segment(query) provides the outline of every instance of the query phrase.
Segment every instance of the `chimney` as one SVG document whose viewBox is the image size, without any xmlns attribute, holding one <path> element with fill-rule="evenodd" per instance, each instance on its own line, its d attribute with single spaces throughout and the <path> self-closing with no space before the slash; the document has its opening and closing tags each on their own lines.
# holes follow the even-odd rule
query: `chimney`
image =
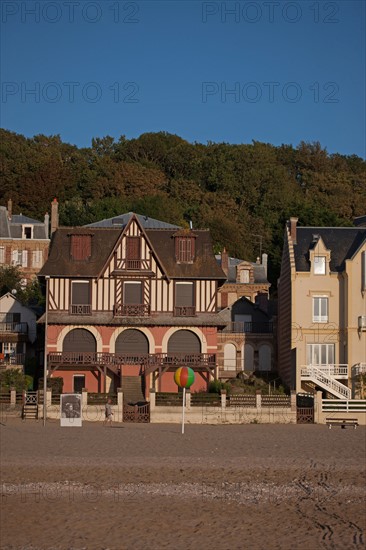
<svg viewBox="0 0 366 550">
<path fill-rule="evenodd" d="M 8 219 L 11 220 L 12 218 L 12 201 L 10 198 L 8 201 L 7 212 L 8 210 Z"/>
<path fill-rule="evenodd" d="M 267 293 L 259 292 L 255 297 L 255 302 L 260 309 L 265 312 L 268 313 L 268 295 Z"/>
<path fill-rule="evenodd" d="M 297 229 L 296 231 L 297 226 L 298 218 L 294 217 L 291 217 L 290 220 L 290 233 L 293 243 L 293 244 L 297 244 Z"/>
<path fill-rule="evenodd" d="M 53 201 L 51 204 L 51 236 L 57 229 L 59 225 L 58 205 L 58 201 L 55 197 Z"/>
<path fill-rule="evenodd" d="M 225 247 L 224 247 L 223 251 L 221 254 L 221 267 L 225 274 L 228 276 L 229 266 L 229 261 L 228 254 Z"/>
<path fill-rule="evenodd" d="M 268 259 L 268 255 L 265 253 L 263 253 L 262 256 L 262 264 L 264 268 L 266 277 L 267 277 L 267 271 Z"/>
<path fill-rule="evenodd" d="M 49 237 L 49 215 L 47 211 L 44 217 L 45 232 L 46 238 L 47 240 Z"/>
</svg>

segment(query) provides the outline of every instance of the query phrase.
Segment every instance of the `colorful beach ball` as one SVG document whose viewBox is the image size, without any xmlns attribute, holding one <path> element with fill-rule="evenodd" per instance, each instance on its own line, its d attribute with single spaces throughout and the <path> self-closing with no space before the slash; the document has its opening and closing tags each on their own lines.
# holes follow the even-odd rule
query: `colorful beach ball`
<svg viewBox="0 0 366 550">
<path fill-rule="evenodd" d="M 182 388 L 186 388 L 187 389 L 193 384 L 195 377 L 194 371 L 191 368 L 187 367 L 181 367 L 176 370 L 176 371 L 174 375 L 174 380 L 177 385 Z"/>
</svg>

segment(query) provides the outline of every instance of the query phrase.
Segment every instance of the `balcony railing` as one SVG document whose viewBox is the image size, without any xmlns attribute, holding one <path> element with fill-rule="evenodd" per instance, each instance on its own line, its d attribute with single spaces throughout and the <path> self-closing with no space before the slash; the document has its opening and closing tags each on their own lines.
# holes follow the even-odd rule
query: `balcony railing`
<svg viewBox="0 0 366 550">
<path fill-rule="evenodd" d="M 258 334 L 273 333 L 273 322 L 230 322 L 225 328 L 222 332 L 237 333 L 254 333 Z"/>
<path fill-rule="evenodd" d="M 196 315 L 196 313 L 195 306 L 176 306 L 174 309 L 174 316 L 181 317 L 192 317 Z"/>
<path fill-rule="evenodd" d="M 24 366 L 25 360 L 25 354 L 0 354 L 0 366 L 7 368 L 9 368 L 15 366 Z"/>
<path fill-rule="evenodd" d="M 123 316 L 146 316 L 150 315 L 150 304 L 116 304 L 114 307 L 114 316 L 118 317 Z"/>
<path fill-rule="evenodd" d="M 115 257 L 114 265 L 114 269 L 118 271 L 120 270 L 145 271 L 151 271 L 151 258 L 145 259 L 124 259 Z"/>
<path fill-rule="evenodd" d="M 148 367 L 157 366 L 155 367 L 180 366 L 203 366 L 214 367 L 216 364 L 216 354 L 196 353 L 191 354 L 179 353 L 141 354 L 118 354 L 98 352 L 53 352 L 48 354 L 48 363 L 50 366 L 71 365 L 113 365 L 117 366 L 126 365 L 135 365 Z"/>
<path fill-rule="evenodd" d="M 10 333 L 27 334 L 28 332 L 28 323 L 24 322 L 0 322 L 0 333 L 3 332 Z"/>
<path fill-rule="evenodd" d="M 340 379 L 348 379 L 348 364 L 331 364 L 315 365 L 309 364 L 311 365 L 301 365 L 301 374 L 307 377 L 307 372 L 311 370 L 312 367 L 314 367 L 320 371 L 325 375 Z"/>
<path fill-rule="evenodd" d="M 91 315 L 92 313 L 92 306 L 89 304 L 71 304 L 69 309 L 69 313 L 72 315 Z"/>
</svg>

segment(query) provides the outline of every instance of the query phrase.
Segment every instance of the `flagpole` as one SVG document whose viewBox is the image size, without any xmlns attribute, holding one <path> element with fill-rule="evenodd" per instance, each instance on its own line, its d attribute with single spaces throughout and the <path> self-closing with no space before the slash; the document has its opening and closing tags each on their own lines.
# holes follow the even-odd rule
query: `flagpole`
<svg viewBox="0 0 366 550">
<path fill-rule="evenodd" d="M 46 404 L 47 398 L 47 353 L 48 331 L 48 319 L 49 297 L 49 281 L 50 277 L 45 275 L 46 285 L 46 298 L 45 321 L 45 334 L 44 357 L 44 362 L 43 385 L 43 426 L 47 425 L 46 424 L 47 408 L 47 402 Z"/>
<path fill-rule="evenodd" d="M 184 427 L 185 409 L 185 403 L 186 393 L 186 389 L 184 386 L 183 391 L 183 400 L 182 417 L 182 434 L 184 434 Z"/>
</svg>

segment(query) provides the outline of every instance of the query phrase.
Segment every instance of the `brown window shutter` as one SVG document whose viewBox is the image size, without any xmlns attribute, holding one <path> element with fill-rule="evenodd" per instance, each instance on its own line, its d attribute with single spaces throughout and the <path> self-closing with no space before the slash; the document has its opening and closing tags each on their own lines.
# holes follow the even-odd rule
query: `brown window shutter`
<svg viewBox="0 0 366 550">
<path fill-rule="evenodd" d="M 138 237 L 127 237 L 126 247 L 126 251 L 127 259 L 134 260 L 140 259 L 141 258 L 140 251 L 140 238 Z"/>
<path fill-rule="evenodd" d="M 141 282 L 135 283 L 136 282 L 132 283 L 125 282 L 124 285 L 124 303 L 125 305 L 130 304 L 141 304 L 142 302 L 142 286 Z"/>
<path fill-rule="evenodd" d="M 90 297 L 89 282 L 72 282 L 72 304 L 77 305 L 82 305 L 90 304 Z"/>
<path fill-rule="evenodd" d="M 71 235 L 71 255 L 74 260 L 85 260 L 90 258 L 91 254 L 91 235 Z"/>
<path fill-rule="evenodd" d="M 190 307 L 194 305 L 193 283 L 184 283 L 182 284 L 176 284 L 175 289 L 176 289 L 175 304 L 178 307 Z"/>
</svg>

